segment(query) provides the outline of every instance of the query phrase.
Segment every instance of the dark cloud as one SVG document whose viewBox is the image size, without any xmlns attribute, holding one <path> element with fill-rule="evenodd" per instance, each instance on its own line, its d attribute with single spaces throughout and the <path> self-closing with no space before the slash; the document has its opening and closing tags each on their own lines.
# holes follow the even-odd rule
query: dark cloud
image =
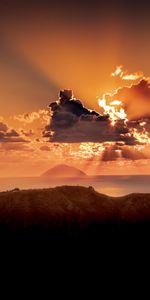
<svg viewBox="0 0 150 300">
<path fill-rule="evenodd" d="M 9 129 L 6 124 L 5 124 L 1 122 L 0 123 L 0 142 L 8 142 L 6 143 L 13 142 L 28 142 L 22 138 L 14 129 Z"/>
<path fill-rule="evenodd" d="M 85 108 L 80 100 L 73 98 L 72 91 L 65 90 L 60 92 L 60 96 L 59 100 L 50 104 L 51 112 L 52 112 L 50 122 L 46 127 L 43 133 L 43 136 L 48 138 L 52 142 L 64 142 L 68 143 L 91 142 L 117 142 L 121 141 L 128 145 L 134 145 L 138 143 L 137 139 L 135 138 L 130 129 L 124 120 L 118 120 L 114 127 L 111 125 L 111 121 L 109 115 L 102 115 L 95 111 Z"/>
<path fill-rule="evenodd" d="M 20 139 L 20 142 L 16 143 L 15 143 L 11 141 L 7 141 L 7 143 L 1 143 L 0 151 L 4 151 L 2 150 L 9 151 L 25 151 L 31 152 L 35 151 L 31 148 L 29 148 L 27 143 L 23 142 Z"/>
<path fill-rule="evenodd" d="M 106 147 L 102 155 L 101 160 L 104 161 L 113 161 L 118 160 L 116 159 L 120 156 L 119 155 L 117 151 L 117 148 L 115 147 Z"/>
<path fill-rule="evenodd" d="M 21 131 L 22 135 L 27 136 L 25 137 L 30 137 L 34 135 L 34 133 L 31 129 L 28 131 L 26 131 L 22 129 Z"/>
<path fill-rule="evenodd" d="M 8 128 L 7 125 L 1 122 L 0 123 L 0 132 L 7 132 Z"/>
<path fill-rule="evenodd" d="M 142 132 L 143 130 L 147 130 L 145 131 L 150 132 L 150 117 L 143 117 L 145 118 L 141 118 L 137 120 L 129 121 L 128 123 L 128 127 L 130 128 L 134 128 L 138 130 L 138 132 Z"/>
<path fill-rule="evenodd" d="M 115 94 L 112 95 L 106 94 L 106 99 L 108 103 L 111 101 L 118 99 L 122 101 L 124 107 L 127 112 L 130 119 L 137 119 L 150 116 L 150 84 L 149 79 L 148 79 L 143 78 L 139 83 L 131 85 L 130 87 L 123 87 L 118 89 Z"/>
<path fill-rule="evenodd" d="M 150 158 L 142 152 L 138 150 L 129 149 L 126 147 L 125 146 L 122 150 L 122 157 L 129 160 L 136 160 L 145 159 Z"/>
<path fill-rule="evenodd" d="M 41 151 L 50 151 L 50 147 L 49 147 L 46 145 L 42 146 L 40 148 Z"/>
<path fill-rule="evenodd" d="M 113 146 L 107 146 L 104 151 L 101 158 L 102 161 L 115 161 L 119 159 L 120 159 L 124 158 L 122 159 L 133 160 L 131 161 L 136 160 L 145 159 L 150 158 L 142 152 L 138 150 L 131 148 L 128 146 L 119 146 L 115 145 Z"/>
</svg>

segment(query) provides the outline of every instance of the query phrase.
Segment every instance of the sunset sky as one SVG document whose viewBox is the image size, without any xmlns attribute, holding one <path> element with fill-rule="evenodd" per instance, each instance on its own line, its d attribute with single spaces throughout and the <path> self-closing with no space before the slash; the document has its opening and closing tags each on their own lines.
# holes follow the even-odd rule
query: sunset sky
<svg viewBox="0 0 150 300">
<path fill-rule="evenodd" d="M 39 175 L 44 171 L 54 165 L 60 163 L 77 166 L 91 174 L 150 174 L 150 62 L 149 58 L 150 48 L 149 30 L 150 26 L 149 10 L 150 6 L 148 1 L 81 1 L 7 1 L 1 0 L 0 5 L 0 95 L 1 102 L 0 119 L 0 177 Z M 83 107 L 87 109 L 86 121 L 81 120 L 82 114 L 77 119 L 72 110 L 67 111 L 59 104 L 57 114 L 57 121 L 53 110 L 48 108 L 49 103 L 59 100 L 59 90 L 69 89 L 73 90 L 75 98 L 80 100 Z M 98 112 L 100 117 L 109 114 L 108 121 L 96 122 L 96 117 L 90 116 L 90 110 Z M 123 112 L 123 115 L 118 114 L 113 125 L 112 106 L 114 111 Z M 110 104 L 114 101 L 120 101 L 116 104 Z M 107 108 L 111 105 L 111 110 Z"/>
</svg>

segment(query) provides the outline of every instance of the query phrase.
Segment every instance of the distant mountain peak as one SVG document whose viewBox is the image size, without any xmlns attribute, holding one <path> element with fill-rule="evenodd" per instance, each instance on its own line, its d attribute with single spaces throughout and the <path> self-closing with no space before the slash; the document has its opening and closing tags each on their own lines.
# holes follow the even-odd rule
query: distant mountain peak
<svg viewBox="0 0 150 300">
<path fill-rule="evenodd" d="M 87 175 L 82 171 L 79 169 L 75 167 L 69 166 L 65 164 L 59 164 L 61 165 L 57 165 L 52 168 L 51 168 L 41 175 L 43 177 L 59 178 L 76 177 L 83 177 Z"/>
</svg>

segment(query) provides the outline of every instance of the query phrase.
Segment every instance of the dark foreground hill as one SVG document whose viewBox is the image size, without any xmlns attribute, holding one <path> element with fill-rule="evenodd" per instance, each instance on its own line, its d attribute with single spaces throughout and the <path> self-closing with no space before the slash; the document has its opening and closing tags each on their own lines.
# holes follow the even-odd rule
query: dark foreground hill
<svg viewBox="0 0 150 300">
<path fill-rule="evenodd" d="M 132 194 L 121 197 L 111 197 L 97 192 L 91 187 L 87 188 L 78 186 L 63 186 L 54 188 L 34 190 L 21 190 L 16 189 L 12 191 L 4 192 L 0 192 L 0 226 L 5 225 L 11 228 L 26 228 L 29 226 L 36 226 L 46 228 L 54 227 L 62 229 L 63 225 L 72 235 L 72 227 L 70 226 L 81 228 L 88 224 L 112 222 L 127 222 L 150 221 L 150 194 Z"/>
<path fill-rule="evenodd" d="M 11 258 L 13 247 L 15 255 L 24 257 L 32 252 L 32 256 L 37 266 L 39 261 L 45 259 L 46 265 L 49 260 L 54 263 L 55 267 L 60 263 L 71 266 L 77 261 L 88 266 L 89 261 L 102 264 L 107 265 L 111 262 L 115 263 L 116 259 L 120 258 L 122 265 L 127 255 L 133 260 L 138 250 L 141 256 L 141 246 L 145 256 L 146 250 L 149 256 L 149 249 L 150 234 L 150 194 L 133 194 L 116 198 L 97 193 L 92 187 L 87 188 L 76 186 L 63 186 L 61 187 L 37 190 L 25 190 L 21 191 L 17 190 L 0 193 L 0 252 L 4 247 L 4 255 Z"/>
</svg>

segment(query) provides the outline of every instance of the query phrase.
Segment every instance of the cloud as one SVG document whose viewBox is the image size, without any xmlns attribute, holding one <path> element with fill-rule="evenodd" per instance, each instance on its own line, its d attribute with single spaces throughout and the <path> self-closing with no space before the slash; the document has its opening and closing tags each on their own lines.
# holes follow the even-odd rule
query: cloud
<svg viewBox="0 0 150 300">
<path fill-rule="evenodd" d="M 141 72 L 141 71 L 129 74 L 128 73 L 127 69 L 126 71 L 123 70 L 123 66 L 121 65 L 119 66 L 117 66 L 115 70 L 111 75 L 111 76 L 115 77 L 119 77 L 123 80 L 135 81 L 136 80 L 143 78 L 143 72 Z"/>
<path fill-rule="evenodd" d="M 7 143 L 5 142 L 9 143 L 7 142 L 25 142 L 23 143 L 28 142 L 22 138 L 17 131 L 13 129 L 9 129 L 7 125 L 1 122 L 0 123 L 0 140 L 1 144 L 3 142 Z"/>
<path fill-rule="evenodd" d="M 27 146 L 28 144 L 29 143 L 25 143 L 21 141 L 19 143 L 15 143 L 11 141 L 7 141 L 7 143 L 1 143 L 0 151 L 12 151 L 12 153 L 15 153 L 15 151 L 31 152 L 34 150 L 32 149 Z"/>
<path fill-rule="evenodd" d="M 85 108 L 81 101 L 76 99 L 72 97 L 72 91 L 65 90 L 61 91 L 59 100 L 50 104 L 52 114 L 51 115 L 50 124 L 46 126 L 42 136 L 49 138 L 50 142 L 78 143 L 83 142 L 93 142 L 97 143 L 108 142 L 122 142 L 128 145 L 134 145 L 139 144 L 139 140 L 134 135 L 133 128 L 129 127 L 128 126 L 124 119 L 118 119 L 115 124 L 116 125 L 112 127 L 110 115 L 104 114 L 102 115 L 95 111 Z"/>
<path fill-rule="evenodd" d="M 120 151 L 122 150 L 119 150 L 115 147 L 106 147 L 102 155 L 101 160 L 102 161 L 114 161 L 118 159 L 120 155 Z"/>
<path fill-rule="evenodd" d="M 7 132 L 8 128 L 7 125 L 1 122 L 0 123 L 0 132 Z"/>
<path fill-rule="evenodd" d="M 118 89 L 112 94 L 105 94 L 105 99 L 106 99 L 108 103 L 117 99 L 122 101 L 122 102 L 127 113 L 129 119 L 139 119 L 145 117 L 149 117 L 150 115 L 150 84 L 149 80 L 144 78 L 145 79 L 141 79 L 138 83 L 130 85 L 129 87 L 122 87 Z"/>
<path fill-rule="evenodd" d="M 50 147 L 46 146 L 48 145 L 44 145 L 40 147 L 40 150 L 43 151 L 50 151 Z"/>
<path fill-rule="evenodd" d="M 13 117 L 15 121 L 16 120 L 25 124 L 30 124 L 37 120 L 39 120 L 39 119 L 44 123 L 48 121 L 49 121 L 49 111 L 44 109 L 42 109 L 34 112 L 23 114 L 16 115 Z"/>
<path fill-rule="evenodd" d="M 103 152 L 102 154 L 101 161 L 115 161 L 120 159 L 121 160 L 123 159 L 130 160 L 134 161 L 135 160 L 147 159 L 150 158 L 141 151 L 136 149 L 134 149 L 128 146 L 122 146 L 122 147 L 115 145 L 111 146 L 107 146 Z"/>
<path fill-rule="evenodd" d="M 34 136 L 34 133 L 32 129 L 28 130 L 30 131 L 26 131 L 22 129 L 21 128 L 21 133 L 23 136 L 30 137 Z"/>
</svg>

